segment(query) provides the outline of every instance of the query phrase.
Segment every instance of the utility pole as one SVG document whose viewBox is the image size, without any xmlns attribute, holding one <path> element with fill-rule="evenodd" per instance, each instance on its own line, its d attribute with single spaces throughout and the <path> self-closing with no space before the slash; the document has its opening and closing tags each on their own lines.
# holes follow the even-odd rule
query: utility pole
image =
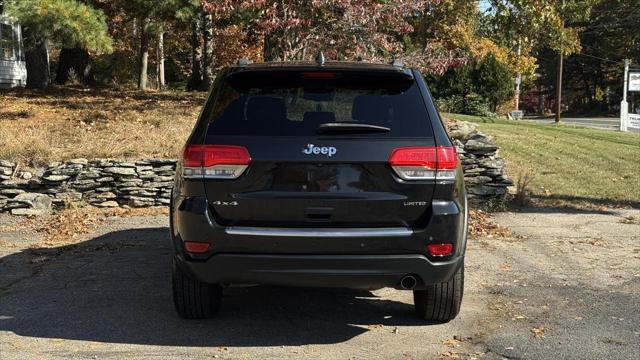
<svg viewBox="0 0 640 360">
<path fill-rule="evenodd" d="M 556 100 L 555 123 L 559 123 L 561 118 L 561 114 L 562 92 L 562 85 L 563 63 L 563 55 L 562 51 L 560 51 L 557 68 L 556 91 Z"/>
<path fill-rule="evenodd" d="M 515 83 L 516 87 L 515 92 L 515 110 L 518 111 L 520 110 L 519 107 L 520 90 L 521 84 L 522 76 L 520 72 L 518 72 Z M 521 41 L 519 38 L 518 43 L 518 47 L 517 51 L 518 59 L 520 59 L 521 53 Z"/>
<path fill-rule="evenodd" d="M 562 6 L 560 14 L 562 18 L 562 25 L 561 41 L 558 61 L 557 70 L 556 93 L 556 101 L 555 122 L 557 125 L 560 121 L 561 117 L 562 91 L 562 81 L 563 67 L 564 37 L 564 10 L 565 0 L 562 0 Z"/>
<path fill-rule="evenodd" d="M 630 61 L 629 59 L 625 59 L 624 77 L 623 94 L 623 99 L 620 106 L 620 131 L 627 131 L 628 109 L 627 95 L 628 89 L 628 77 Z"/>
</svg>

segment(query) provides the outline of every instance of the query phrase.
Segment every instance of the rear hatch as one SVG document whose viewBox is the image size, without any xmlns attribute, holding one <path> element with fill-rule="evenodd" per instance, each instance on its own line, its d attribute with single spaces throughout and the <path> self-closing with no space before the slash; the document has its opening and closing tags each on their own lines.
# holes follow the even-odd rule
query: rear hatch
<svg viewBox="0 0 640 360">
<path fill-rule="evenodd" d="M 389 161 L 394 149 L 436 146 L 423 98 L 418 87 L 409 72 L 393 70 L 372 72 L 360 71 L 333 71 L 329 69 L 302 70 L 273 70 L 238 72 L 229 74 L 218 92 L 203 147 L 218 146 L 218 158 L 232 157 L 218 172 L 204 178 L 207 197 L 217 223 L 223 225 L 273 227 L 419 227 L 426 221 L 435 184 L 434 179 L 406 180 L 392 168 Z"/>
</svg>

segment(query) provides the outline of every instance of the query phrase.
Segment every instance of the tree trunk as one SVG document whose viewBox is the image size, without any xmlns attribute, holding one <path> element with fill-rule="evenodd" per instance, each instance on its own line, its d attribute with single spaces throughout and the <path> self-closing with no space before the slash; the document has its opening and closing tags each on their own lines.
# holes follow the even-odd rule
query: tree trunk
<svg viewBox="0 0 640 360">
<path fill-rule="evenodd" d="M 157 51 L 157 65 L 158 87 L 161 91 L 165 86 L 165 77 L 164 60 L 165 62 L 164 55 L 164 33 L 163 29 L 160 29 L 158 34 Z"/>
<path fill-rule="evenodd" d="M 57 84 L 64 85 L 69 81 L 69 74 L 72 69 L 78 80 L 83 83 L 87 82 L 89 74 L 89 66 L 90 59 L 88 51 L 78 45 L 73 48 L 63 48 L 60 52 L 55 81 Z"/>
<path fill-rule="evenodd" d="M 37 35 L 35 35 L 34 47 L 25 51 L 25 57 L 27 73 L 27 80 L 26 87 L 30 89 L 37 89 L 41 90 L 47 88 L 50 81 L 49 58 L 47 40 Z"/>
<path fill-rule="evenodd" d="M 130 39 L 131 43 L 131 49 L 135 49 L 135 55 L 136 59 L 138 59 L 140 54 L 139 53 L 139 36 L 138 32 L 139 28 L 140 28 L 139 23 L 137 18 L 133 18 L 133 19 L 130 26 L 131 26 L 131 35 Z"/>
<path fill-rule="evenodd" d="M 212 42 L 213 38 L 213 25 L 212 16 L 207 14 L 203 14 L 202 17 L 203 52 L 202 59 L 203 67 L 203 77 L 202 90 L 208 90 L 211 86 L 213 82 L 213 69 L 214 65 L 213 52 L 213 46 Z"/>
<path fill-rule="evenodd" d="M 148 35 L 146 27 L 148 23 L 148 19 L 144 18 L 141 22 L 140 27 L 140 43 L 139 70 L 138 89 L 144 91 L 147 89 L 148 57 Z"/>
<path fill-rule="evenodd" d="M 187 91 L 192 91 L 200 89 L 202 82 L 202 73 L 201 69 L 202 61 L 202 51 L 200 39 L 200 21 L 199 19 L 194 22 L 192 26 L 191 43 L 191 76 L 186 86 Z"/>
<path fill-rule="evenodd" d="M 273 35 L 265 35 L 264 42 L 263 55 L 263 59 L 265 62 L 274 61 L 278 60 L 279 56 L 279 52 L 277 46 L 277 42 L 273 37 Z"/>
</svg>

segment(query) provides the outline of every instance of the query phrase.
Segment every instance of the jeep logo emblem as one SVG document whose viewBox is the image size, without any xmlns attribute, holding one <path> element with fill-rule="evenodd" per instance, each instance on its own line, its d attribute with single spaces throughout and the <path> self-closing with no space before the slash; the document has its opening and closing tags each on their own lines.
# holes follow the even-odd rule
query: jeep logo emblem
<svg viewBox="0 0 640 360">
<path fill-rule="evenodd" d="M 332 157 L 335 153 L 336 155 L 337 149 L 334 147 L 319 147 L 312 144 L 308 144 L 306 148 L 302 151 L 305 154 L 309 155 L 314 154 L 318 155 L 319 154 L 327 155 L 327 157 Z"/>
</svg>

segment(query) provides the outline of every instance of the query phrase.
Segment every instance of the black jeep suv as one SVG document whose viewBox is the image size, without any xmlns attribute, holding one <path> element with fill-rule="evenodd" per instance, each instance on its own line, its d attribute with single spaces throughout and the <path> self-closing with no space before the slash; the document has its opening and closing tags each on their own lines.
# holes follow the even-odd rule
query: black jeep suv
<svg viewBox="0 0 640 360">
<path fill-rule="evenodd" d="M 462 297 L 467 225 L 467 205 L 462 171 L 455 149 L 446 132 L 421 74 L 396 62 L 392 65 L 333 62 L 292 62 L 284 63 L 244 64 L 228 68 L 220 73 L 184 149 L 182 161 L 178 166 L 171 207 L 171 236 L 174 255 L 172 270 L 174 303 L 178 313 L 185 318 L 209 318 L 219 309 L 223 288 L 230 285 L 253 284 L 340 287 L 372 289 L 387 287 L 413 291 L 416 312 L 423 320 L 448 322 L 458 314 Z"/>
</svg>

